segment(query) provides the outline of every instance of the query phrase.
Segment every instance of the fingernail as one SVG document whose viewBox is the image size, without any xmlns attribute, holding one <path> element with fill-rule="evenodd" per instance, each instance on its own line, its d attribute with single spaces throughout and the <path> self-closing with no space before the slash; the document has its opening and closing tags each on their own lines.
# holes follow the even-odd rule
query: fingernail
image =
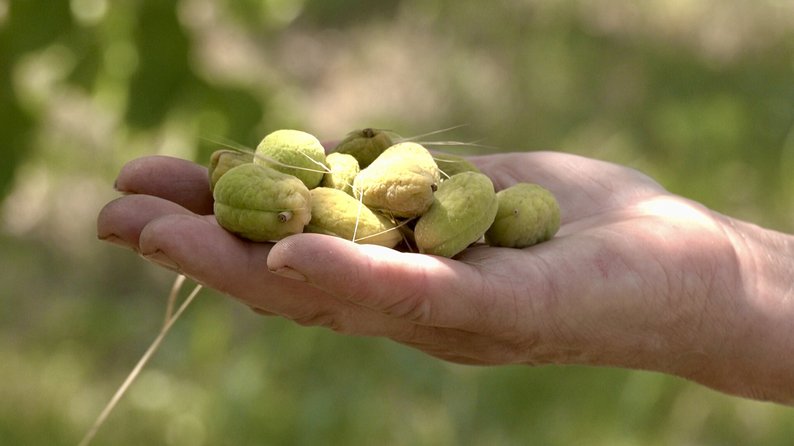
<svg viewBox="0 0 794 446">
<path fill-rule="evenodd" d="M 278 275 L 282 277 L 300 281 L 307 281 L 307 278 L 301 273 L 289 267 L 281 267 L 274 270 L 269 270 L 273 273 Z"/>
<path fill-rule="evenodd" d="M 179 272 L 179 265 L 171 259 L 165 255 L 162 251 L 158 250 L 150 254 L 142 255 L 145 259 L 165 268 L 178 272 Z"/>
<path fill-rule="evenodd" d="M 118 185 L 118 180 L 115 180 L 113 184 L 113 186 L 114 190 L 115 190 L 123 195 L 130 195 L 131 193 L 129 191 L 120 189 Z"/>
<path fill-rule="evenodd" d="M 129 243 L 125 240 L 118 236 L 114 234 L 110 234 L 102 236 L 98 236 L 98 239 L 115 245 L 134 249 L 134 246 Z"/>
</svg>

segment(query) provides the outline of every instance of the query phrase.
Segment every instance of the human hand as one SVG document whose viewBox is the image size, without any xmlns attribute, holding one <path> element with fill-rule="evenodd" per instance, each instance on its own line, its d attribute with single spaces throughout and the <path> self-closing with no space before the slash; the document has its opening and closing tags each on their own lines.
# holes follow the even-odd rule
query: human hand
<svg viewBox="0 0 794 446">
<path fill-rule="evenodd" d="M 152 157 L 131 161 L 118 176 L 117 189 L 128 194 L 108 204 L 98 216 L 98 237 L 136 250 L 144 257 L 238 299 L 262 313 L 280 315 L 303 325 L 320 325 L 345 334 L 387 337 L 443 359 L 466 364 L 582 364 L 615 366 L 660 371 L 692 379 L 725 392 L 765 399 L 791 399 L 794 392 L 781 397 L 780 388 L 790 385 L 791 363 L 759 372 L 756 365 L 780 354 L 780 343 L 766 347 L 758 345 L 766 315 L 750 302 L 752 288 L 746 279 L 748 267 L 736 245 L 738 230 L 729 220 L 696 203 L 674 195 L 643 174 L 624 167 L 554 151 L 479 156 L 472 159 L 500 190 L 517 182 L 536 182 L 552 191 L 560 201 L 563 227 L 553 240 L 523 250 L 473 245 L 454 259 L 391 250 L 316 234 L 299 234 L 272 244 L 243 241 L 219 227 L 214 220 L 206 170 L 196 164 L 172 158 Z"/>
</svg>

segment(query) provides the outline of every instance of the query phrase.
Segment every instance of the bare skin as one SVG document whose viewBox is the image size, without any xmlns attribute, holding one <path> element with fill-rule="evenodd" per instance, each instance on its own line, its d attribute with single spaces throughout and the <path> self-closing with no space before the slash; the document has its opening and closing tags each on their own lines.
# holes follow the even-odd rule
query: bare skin
<svg viewBox="0 0 794 446">
<path fill-rule="evenodd" d="M 554 240 L 523 250 L 474 246 L 452 259 L 396 251 L 316 234 L 294 235 L 274 244 L 246 242 L 224 231 L 214 220 L 206 170 L 193 162 L 152 156 L 131 161 L 121 171 L 115 187 L 126 195 L 105 205 L 98 217 L 98 238 L 136 250 L 145 258 L 234 297 L 263 314 L 278 315 L 304 325 L 320 325 L 344 334 L 386 337 L 445 360 L 468 364 L 581 364 L 651 370 L 683 377 L 729 394 L 792 405 L 794 397 L 794 237 L 723 216 L 695 202 L 669 193 L 649 177 L 629 168 L 554 151 L 481 156 L 472 159 L 500 190 L 517 182 L 535 182 L 553 191 L 561 205 L 563 226 Z"/>
</svg>

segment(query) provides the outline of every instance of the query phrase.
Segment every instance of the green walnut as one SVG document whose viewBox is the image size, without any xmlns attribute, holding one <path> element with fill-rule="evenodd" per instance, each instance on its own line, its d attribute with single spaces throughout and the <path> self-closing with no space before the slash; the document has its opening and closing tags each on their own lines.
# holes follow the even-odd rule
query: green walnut
<svg viewBox="0 0 794 446">
<path fill-rule="evenodd" d="M 257 242 L 278 240 L 287 236 L 303 232 L 305 226 L 311 218 L 310 194 L 308 188 L 297 178 L 254 163 L 235 166 L 219 179 L 213 191 L 215 216 L 219 224 L 227 230 L 244 238 Z"/>
<path fill-rule="evenodd" d="M 459 173 L 466 172 L 481 172 L 478 168 L 464 157 L 452 154 L 436 153 L 434 155 L 434 159 L 441 173 L 441 180 L 443 181 Z"/>
<path fill-rule="evenodd" d="M 341 190 L 352 196 L 353 194 L 353 182 L 360 169 L 358 162 L 352 155 L 340 153 L 332 153 L 326 156 L 326 165 L 329 171 L 325 173 L 321 182 L 320 186 L 324 187 L 328 187 Z"/>
<path fill-rule="evenodd" d="M 560 210 L 557 200 L 551 192 L 536 184 L 526 183 L 518 183 L 497 193 L 498 209 L 496 217 L 492 225 L 485 234 L 485 242 L 492 246 L 519 248 L 528 247 L 550 239 L 556 234 L 560 226 Z"/>
<path fill-rule="evenodd" d="M 210 190 L 213 191 L 217 182 L 226 172 L 232 168 L 242 164 L 252 163 L 255 155 L 251 152 L 247 152 L 239 150 L 225 149 L 218 149 L 211 156 L 208 171 L 210 183 Z"/>
<path fill-rule="evenodd" d="M 389 133 L 383 130 L 368 128 L 356 130 L 351 132 L 335 147 L 334 152 L 349 154 L 356 158 L 361 168 L 366 168 L 370 164 L 388 148 L 393 145 L 393 141 Z"/>
<path fill-rule="evenodd" d="M 264 137 L 256 149 L 254 163 L 297 177 L 310 189 L 319 185 L 324 175 L 325 163 L 325 153 L 321 142 L 311 134 L 298 130 L 282 129 L 273 132 Z"/>
<path fill-rule="evenodd" d="M 493 222 L 496 215 L 498 206 L 494 187 L 490 179 L 485 174 L 474 172 L 464 172 L 453 176 L 440 184 L 435 196 L 435 200 L 429 210 L 418 220 L 414 229 L 414 237 L 419 252 L 447 257 L 453 257 L 473 243 L 480 239 Z"/>
<path fill-rule="evenodd" d="M 318 233 L 336 236 L 362 244 L 375 244 L 391 248 L 397 245 L 402 239 L 402 235 L 394 223 L 387 218 L 372 211 L 350 195 L 338 189 L 321 187 L 310 190 L 311 198 L 311 209 L 312 217 L 304 232 Z"/>
<path fill-rule="evenodd" d="M 355 198 L 360 197 L 368 207 L 391 215 L 395 217 L 408 218 L 420 216 L 429 209 L 433 202 L 433 195 L 440 181 L 440 172 L 430 152 L 419 144 L 411 142 L 403 142 L 390 147 L 355 177 L 353 188 Z"/>
</svg>

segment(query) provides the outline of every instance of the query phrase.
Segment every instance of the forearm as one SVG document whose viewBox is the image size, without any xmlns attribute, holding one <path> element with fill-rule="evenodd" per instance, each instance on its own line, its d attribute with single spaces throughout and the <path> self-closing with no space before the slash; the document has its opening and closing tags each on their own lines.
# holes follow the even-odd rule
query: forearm
<svg viewBox="0 0 794 446">
<path fill-rule="evenodd" d="M 794 236 L 762 228 L 752 224 L 732 219 L 727 219 L 726 231 L 734 244 L 741 267 L 744 301 L 736 308 L 743 313 L 737 320 L 741 324 L 737 329 L 735 352 L 737 364 L 735 377 L 739 381 L 731 384 L 737 386 L 736 391 L 750 397 L 794 405 Z"/>
</svg>

